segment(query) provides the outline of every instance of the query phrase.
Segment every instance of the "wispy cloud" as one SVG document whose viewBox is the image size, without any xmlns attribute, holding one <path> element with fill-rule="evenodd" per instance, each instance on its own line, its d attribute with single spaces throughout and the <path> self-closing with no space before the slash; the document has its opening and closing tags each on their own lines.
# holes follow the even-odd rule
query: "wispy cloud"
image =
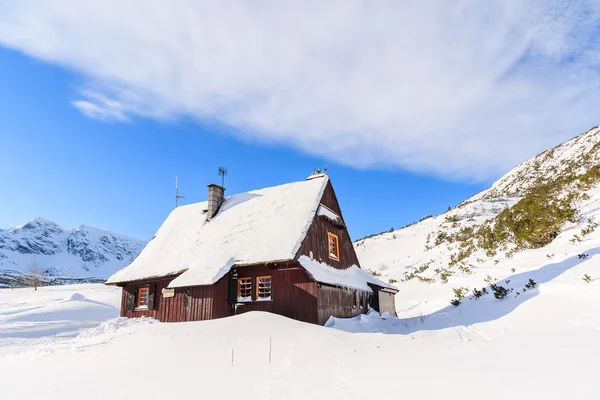
<svg viewBox="0 0 600 400">
<path fill-rule="evenodd" d="M 104 122 L 127 122 L 131 120 L 125 115 L 124 107 L 118 101 L 111 100 L 100 94 L 89 91 L 83 91 L 82 93 L 87 99 L 72 101 L 71 104 L 87 117 Z"/>
<path fill-rule="evenodd" d="M 89 117 L 120 121 L 133 114 L 160 119 L 183 115 L 201 119 L 211 117 L 238 128 L 239 135 L 282 143 L 346 164 L 362 167 L 397 167 L 459 179 L 488 179 L 541 150 L 598 123 L 600 45 L 596 39 L 600 11 L 595 1 L 476 1 L 299 1 L 227 2 L 182 0 L 177 2 L 108 0 L 99 3 L 58 0 L 51 2 L 14 2 L 0 6 L 0 43 L 33 56 L 77 70 L 89 78 L 90 87 L 107 101 L 84 99 L 73 104 Z"/>
</svg>

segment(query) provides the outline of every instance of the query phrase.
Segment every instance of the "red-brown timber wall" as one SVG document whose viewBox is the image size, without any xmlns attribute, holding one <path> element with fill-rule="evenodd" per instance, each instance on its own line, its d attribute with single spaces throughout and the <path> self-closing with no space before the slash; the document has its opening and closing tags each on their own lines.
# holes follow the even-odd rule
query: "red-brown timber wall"
<svg viewBox="0 0 600 400">
<path fill-rule="evenodd" d="M 139 317 L 151 317 L 164 322 L 179 322 L 219 318 L 232 315 L 232 307 L 228 302 L 228 279 L 223 278 L 213 285 L 197 286 L 186 288 L 175 288 L 175 297 L 164 297 L 161 290 L 166 288 L 174 277 L 166 279 L 151 281 L 146 281 L 128 285 L 123 288 L 121 306 L 121 316 L 132 318 Z M 150 283 L 156 284 L 154 303 L 154 308 L 150 310 L 127 310 L 127 289 L 148 285 Z"/>
<path fill-rule="evenodd" d="M 316 216 L 298 252 L 298 256 L 303 255 L 309 256 L 312 250 L 313 259 L 324 262 L 335 268 L 344 269 L 354 265 L 360 266 L 358 259 L 348 232 L 346 228 L 324 217 Z M 328 183 L 321 199 L 321 203 L 339 215 L 344 220 L 334 191 L 330 181 Z M 329 258 L 328 239 L 328 232 L 334 234 L 338 237 L 339 253 L 339 260 Z"/>
<path fill-rule="evenodd" d="M 230 278 L 229 273 L 213 285 L 195 286 L 187 288 L 175 288 L 175 297 L 167 298 L 163 297 L 162 291 L 174 277 L 167 279 L 141 282 L 125 286 L 122 293 L 121 316 L 133 318 L 138 317 L 152 317 L 164 322 L 179 322 L 205 320 L 219 318 L 250 311 L 264 311 L 271 312 L 306 322 L 318 323 L 317 306 L 317 285 L 297 262 L 287 263 L 236 267 L 238 277 L 253 277 L 253 297 L 255 297 L 256 283 L 256 277 L 268 275 L 272 276 L 272 300 L 233 304 L 229 304 L 229 282 Z M 154 310 L 127 310 L 127 290 L 138 287 L 147 285 L 151 283 L 156 284 Z"/>
<path fill-rule="evenodd" d="M 297 262 L 270 264 L 264 266 L 252 266 L 235 268 L 239 278 L 253 277 L 253 298 L 255 298 L 256 282 L 255 277 L 268 275 L 272 276 L 272 301 L 255 301 L 247 303 L 237 303 L 235 313 L 239 314 L 250 311 L 264 311 L 271 312 L 291 318 L 310 323 L 317 323 L 317 284 Z"/>
</svg>

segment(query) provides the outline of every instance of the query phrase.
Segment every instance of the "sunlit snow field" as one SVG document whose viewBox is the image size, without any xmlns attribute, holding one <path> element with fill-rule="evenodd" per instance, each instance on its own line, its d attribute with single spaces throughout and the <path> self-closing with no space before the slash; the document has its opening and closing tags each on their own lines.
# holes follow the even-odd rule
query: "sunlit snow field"
<svg viewBox="0 0 600 400">
<path fill-rule="evenodd" d="M 542 284 L 520 296 L 497 300 L 490 296 L 477 300 L 466 300 L 457 308 L 450 307 L 429 313 L 417 312 L 400 293 L 397 300 L 399 309 L 412 317 L 383 319 L 375 314 L 348 320 L 331 320 L 328 327 L 309 325 L 271 314 L 253 313 L 214 321 L 166 324 L 147 319 L 131 320 L 118 318 L 119 289 L 100 285 L 79 285 L 42 288 L 36 292 L 31 289 L 0 289 L 0 383 L 2 398 L 87 399 L 130 398 L 143 390 L 145 398 L 211 398 L 280 399 L 429 398 L 462 399 L 478 398 L 595 399 L 599 394 L 596 382 L 600 345 L 600 280 L 585 284 L 580 277 L 585 273 L 599 275 L 598 255 L 592 251 L 588 259 L 576 262 L 567 254 L 559 260 L 531 271 Z"/>
</svg>

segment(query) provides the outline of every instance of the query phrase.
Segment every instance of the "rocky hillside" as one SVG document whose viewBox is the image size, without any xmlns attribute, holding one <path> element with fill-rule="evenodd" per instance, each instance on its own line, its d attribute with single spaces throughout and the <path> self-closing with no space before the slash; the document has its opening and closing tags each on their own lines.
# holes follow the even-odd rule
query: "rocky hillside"
<svg viewBox="0 0 600 400">
<path fill-rule="evenodd" d="M 483 199 L 495 199 L 505 197 L 520 197 L 526 194 L 531 187 L 543 182 L 551 181 L 558 177 L 573 174 L 582 174 L 587 172 L 594 166 L 600 164 L 600 127 L 594 127 L 588 131 L 570 140 L 544 152 L 522 163 L 500 178 L 491 188 L 476 195 L 467 201 L 473 201 Z"/>
<path fill-rule="evenodd" d="M 465 294 L 498 281 L 509 280 L 515 273 L 542 267 L 546 264 L 561 261 L 576 252 L 575 256 L 595 253 L 595 249 L 588 248 L 600 220 L 600 128 L 596 127 L 517 166 L 486 190 L 474 196 L 442 215 L 428 218 L 402 229 L 373 236 L 356 242 L 355 246 L 363 267 L 400 286 L 399 309 L 422 308 L 433 298 L 450 300 L 457 290 L 467 289 Z"/>
<path fill-rule="evenodd" d="M 103 280 L 116 271 L 131 262 L 143 249 L 146 242 L 85 225 L 67 231 L 55 223 L 41 218 L 37 218 L 19 227 L 0 231 L 0 286 L 19 286 L 23 284 L 24 274 L 32 263 L 36 263 L 44 276 L 44 280 L 49 283 L 59 283 Z"/>
</svg>

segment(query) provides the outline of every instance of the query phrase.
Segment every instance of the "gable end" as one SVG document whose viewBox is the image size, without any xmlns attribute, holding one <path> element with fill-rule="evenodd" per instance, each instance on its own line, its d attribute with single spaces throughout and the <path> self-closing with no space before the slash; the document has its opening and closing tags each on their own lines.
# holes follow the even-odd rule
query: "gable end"
<svg viewBox="0 0 600 400">
<path fill-rule="evenodd" d="M 342 215 L 340 207 L 332 185 L 330 180 L 328 181 L 319 202 L 319 206 L 324 206 L 331 214 L 339 216 L 339 221 L 329 215 L 321 215 L 317 212 L 295 257 L 295 260 L 304 255 L 318 261 L 323 262 L 337 269 L 345 269 L 353 265 L 361 266 L 360 265 Z M 329 257 L 328 238 L 330 234 L 338 237 L 339 259 Z"/>
</svg>

